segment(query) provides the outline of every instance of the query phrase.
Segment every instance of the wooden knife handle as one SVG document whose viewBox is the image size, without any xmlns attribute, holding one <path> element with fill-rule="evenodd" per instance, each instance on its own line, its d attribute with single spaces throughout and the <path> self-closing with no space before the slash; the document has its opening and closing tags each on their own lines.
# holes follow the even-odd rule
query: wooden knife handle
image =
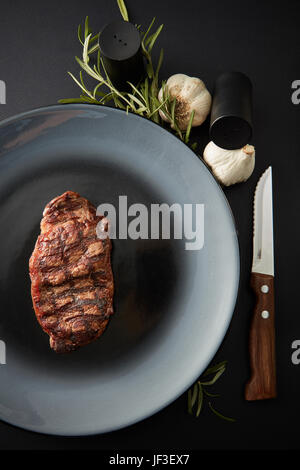
<svg viewBox="0 0 300 470">
<path fill-rule="evenodd" d="M 274 313 L 274 276 L 256 273 L 251 273 L 251 285 L 256 295 L 257 300 L 250 330 L 249 347 L 251 371 L 251 377 L 246 385 L 245 392 L 245 396 L 246 400 L 256 400 L 267 399 L 276 397 L 276 375 L 275 352 L 275 336 Z"/>
</svg>

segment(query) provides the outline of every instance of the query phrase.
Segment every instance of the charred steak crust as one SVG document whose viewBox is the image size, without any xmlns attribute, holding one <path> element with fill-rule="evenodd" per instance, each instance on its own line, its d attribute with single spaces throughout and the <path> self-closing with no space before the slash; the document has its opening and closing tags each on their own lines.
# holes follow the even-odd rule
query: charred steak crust
<svg viewBox="0 0 300 470">
<path fill-rule="evenodd" d="M 50 337 L 50 345 L 56 352 L 61 353 L 72 351 L 95 340 L 104 332 L 110 317 L 113 312 L 113 294 L 114 288 L 110 257 L 111 253 L 111 242 L 108 237 L 103 240 L 97 239 L 96 226 L 103 216 L 97 216 L 95 207 L 86 199 L 74 192 L 68 191 L 60 196 L 55 198 L 46 205 L 41 223 L 41 232 L 37 240 L 29 262 L 29 269 L 31 281 L 31 293 L 36 317 L 42 328 Z"/>
</svg>

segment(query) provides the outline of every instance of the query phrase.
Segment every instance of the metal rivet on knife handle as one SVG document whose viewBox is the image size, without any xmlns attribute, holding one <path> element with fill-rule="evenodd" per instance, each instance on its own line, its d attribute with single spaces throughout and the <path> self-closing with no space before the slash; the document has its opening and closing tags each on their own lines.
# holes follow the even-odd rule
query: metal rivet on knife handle
<svg viewBox="0 0 300 470">
<path fill-rule="evenodd" d="M 262 285 L 261 290 L 262 293 L 268 293 L 269 291 L 269 287 L 266 285 Z"/>
</svg>

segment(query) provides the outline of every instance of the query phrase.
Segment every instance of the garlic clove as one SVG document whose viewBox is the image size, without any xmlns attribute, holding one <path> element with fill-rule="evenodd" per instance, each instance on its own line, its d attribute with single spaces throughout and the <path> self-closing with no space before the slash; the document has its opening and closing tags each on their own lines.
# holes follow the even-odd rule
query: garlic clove
<svg viewBox="0 0 300 470">
<path fill-rule="evenodd" d="M 206 88 L 201 92 L 201 93 L 194 101 L 194 105 L 195 113 L 193 121 L 193 126 L 197 126 L 202 124 L 205 121 L 211 106 L 212 99 L 210 94 Z"/>
<path fill-rule="evenodd" d="M 181 91 L 184 87 L 186 81 L 187 75 L 179 73 L 171 76 L 167 81 L 167 86 L 169 90 L 176 94 L 177 93 Z"/>
<path fill-rule="evenodd" d="M 216 179 L 226 186 L 228 186 L 245 181 L 251 176 L 255 166 L 255 148 L 251 145 L 247 145 L 240 149 L 234 150 L 227 150 L 219 147 L 211 141 L 204 150 L 203 158 L 210 167 Z"/>
</svg>

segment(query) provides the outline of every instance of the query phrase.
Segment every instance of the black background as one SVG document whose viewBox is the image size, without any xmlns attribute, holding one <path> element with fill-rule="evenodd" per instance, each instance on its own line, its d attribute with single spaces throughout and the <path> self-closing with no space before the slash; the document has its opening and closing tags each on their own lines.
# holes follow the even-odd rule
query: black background
<svg viewBox="0 0 300 470">
<path fill-rule="evenodd" d="M 144 421 L 125 429 L 108 434 L 81 438 L 62 438 L 31 433 L 0 422 L 0 449 L 223 449 L 300 449 L 298 428 L 300 423 L 300 367 L 291 363 L 291 341 L 300 338 L 300 315 L 298 303 L 299 221 L 299 138 L 300 105 L 293 105 L 291 99 L 291 83 L 300 77 L 300 36 L 299 31 L 300 1 L 277 2 L 271 1 L 221 1 L 127 0 L 130 20 L 147 27 L 154 15 L 165 26 L 155 48 L 155 57 L 161 45 L 165 51 L 165 59 L 160 76 L 165 79 L 173 73 L 184 73 L 202 78 L 212 92 L 215 78 L 224 70 L 239 70 L 249 75 L 254 85 L 254 130 L 253 143 L 256 148 L 256 169 L 248 182 L 224 190 L 236 219 L 241 251 L 241 277 L 239 297 L 230 327 L 224 341 L 213 362 L 228 359 L 227 371 L 213 389 L 222 395 L 213 402 L 217 409 L 237 419 L 235 424 L 220 420 L 206 407 L 198 420 L 186 413 L 186 393 L 165 409 Z M 95 33 L 107 22 L 120 17 L 116 1 L 110 0 L 61 1 L 54 0 L 50 2 L 11 0 L 1 2 L 0 31 L 0 79 L 7 83 L 7 105 L 0 105 L 0 119 L 29 109 L 55 103 L 61 98 L 78 97 L 79 90 L 67 74 L 67 70 L 78 73 L 78 67 L 73 58 L 82 52 L 77 39 L 77 27 L 88 14 L 92 28 Z M 260 174 L 271 164 L 273 169 L 275 250 L 278 398 L 271 401 L 248 403 L 243 398 L 244 386 L 249 374 L 249 363 L 247 349 L 249 325 L 254 299 L 248 286 L 252 253 L 252 200 L 255 186 Z M 193 133 L 203 150 L 208 140 L 208 126 L 206 124 Z"/>
</svg>

